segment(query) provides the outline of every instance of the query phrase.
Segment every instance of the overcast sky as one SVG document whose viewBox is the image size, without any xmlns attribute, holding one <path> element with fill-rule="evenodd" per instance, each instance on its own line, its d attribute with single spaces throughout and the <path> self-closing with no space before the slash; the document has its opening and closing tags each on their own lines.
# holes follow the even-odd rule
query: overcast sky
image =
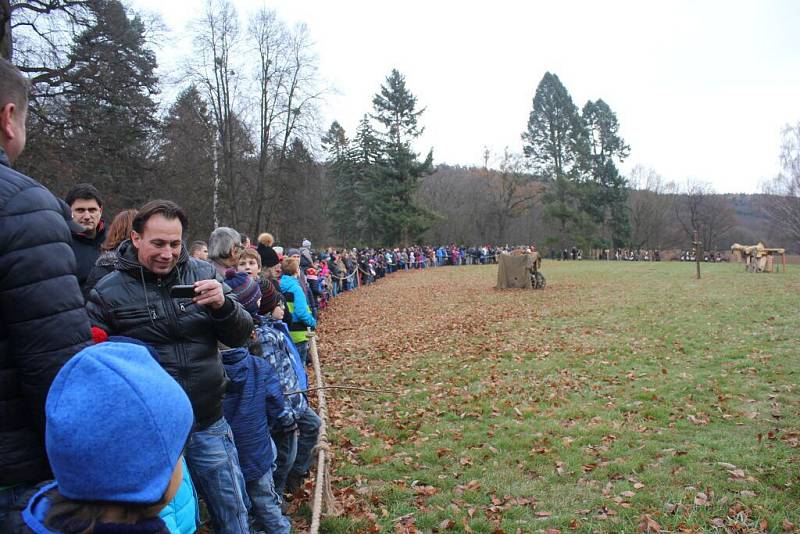
<svg viewBox="0 0 800 534">
<path fill-rule="evenodd" d="M 632 153 L 622 168 L 627 173 L 636 163 L 653 168 L 666 179 L 682 182 L 688 179 L 710 182 L 718 192 L 757 192 L 762 181 L 777 174 L 781 127 L 800 121 L 800 1 L 575 1 L 545 2 L 526 1 L 412 0 L 396 1 L 370 0 L 275 0 L 265 3 L 288 23 L 305 22 L 316 47 L 322 79 L 333 88 L 322 106 L 324 128 L 337 119 L 350 134 L 361 116 L 371 110 L 371 99 L 393 67 L 406 76 L 407 86 L 427 109 L 421 119 L 426 131 L 416 147 L 421 153 L 433 147 L 435 163 L 482 165 L 484 146 L 499 155 L 505 147 L 521 151 L 520 133 L 525 129 L 536 87 L 546 70 L 557 74 L 580 109 L 588 99 L 604 99 L 616 113 Z M 160 13 L 170 32 L 165 48 L 155 50 L 166 72 L 176 67 L 176 55 L 190 20 L 203 11 L 204 0 L 132 0 L 133 8 Z M 262 4 L 259 0 L 234 0 L 243 21 Z"/>
</svg>

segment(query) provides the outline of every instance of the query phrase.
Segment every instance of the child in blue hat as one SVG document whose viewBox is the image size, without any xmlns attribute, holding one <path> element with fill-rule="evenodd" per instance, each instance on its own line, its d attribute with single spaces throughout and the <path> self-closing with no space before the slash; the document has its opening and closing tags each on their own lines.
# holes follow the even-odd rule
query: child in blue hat
<svg viewBox="0 0 800 534">
<path fill-rule="evenodd" d="M 109 534 L 127 532 L 142 534 L 163 534 L 169 531 L 158 513 L 173 499 L 183 480 L 182 453 L 193 424 L 191 403 L 182 388 L 165 372 L 144 347 L 128 343 L 107 342 L 86 348 L 68 361 L 55 378 L 48 395 L 46 405 L 46 448 L 55 478 L 29 499 L 21 512 L 10 514 L 2 532 L 49 534 Z"/>
</svg>

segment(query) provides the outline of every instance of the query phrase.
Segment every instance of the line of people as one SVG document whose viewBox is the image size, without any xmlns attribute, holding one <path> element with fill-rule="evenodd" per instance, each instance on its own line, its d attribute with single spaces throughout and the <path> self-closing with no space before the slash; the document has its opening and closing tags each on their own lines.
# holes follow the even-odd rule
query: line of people
<svg viewBox="0 0 800 534">
<path fill-rule="evenodd" d="M 291 526 L 282 509 L 283 491 L 299 488 L 307 475 L 321 422 L 308 403 L 304 353 L 308 328 L 316 323 L 298 281 L 299 261 L 289 255 L 282 260 L 279 280 L 248 271 L 246 250 L 234 229 L 218 228 L 208 239 L 209 262 L 190 257 L 182 241 L 190 221 L 174 202 L 157 200 L 119 214 L 106 229 L 102 219 L 102 197 L 91 185 L 81 184 L 72 189 L 65 202 L 55 198 L 43 185 L 11 168 L 25 146 L 28 82 L 12 64 L 0 59 L 0 419 L 0 530 L 4 532 L 95 532 L 188 533 L 196 531 L 199 518 L 198 493 L 205 501 L 215 533 L 288 532 Z M 277 253 L 269 261 L 275 269 Z"/>
</svg>

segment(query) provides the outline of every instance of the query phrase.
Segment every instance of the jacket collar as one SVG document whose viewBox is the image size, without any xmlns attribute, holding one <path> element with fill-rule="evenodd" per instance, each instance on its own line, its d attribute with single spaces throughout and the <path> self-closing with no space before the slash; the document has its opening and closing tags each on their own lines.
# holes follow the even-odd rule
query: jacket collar
<svg viewBox="0 0 800 534">
<path fill-rule="evenodd" d="M 0 147 L 0 164 L 10 168 L 11 166 L 6 153 L 3 147 Z"/>
</svg>

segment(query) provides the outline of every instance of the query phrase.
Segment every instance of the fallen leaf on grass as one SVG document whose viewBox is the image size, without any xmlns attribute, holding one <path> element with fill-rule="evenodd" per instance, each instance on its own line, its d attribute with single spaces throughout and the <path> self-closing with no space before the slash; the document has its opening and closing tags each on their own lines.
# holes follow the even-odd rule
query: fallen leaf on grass
<svg viewBox="0 0 800 534">
<path fill-rule="evenodd" d="M 643 514 L 640 519 L 640 522 L 637 528 L 637 532 L 650 533 L 658 533 L 662 532 L 660 524 L 656 521 L 648 514 Z"/>
<path fill-rule="evenodd" d="M 450 519 L 446 519 L 439 524 L 439 529 L 442 530 L 446 530 L 451 529 L 456 526 L 454 525 L 456 524 L 454 520 Z"/>
<path fill-rule="evenodd" d="M 438 493 L 439 489 L 433 486 L 427 486 L 423 485 L 421 486 L 417 486 L 413 489 L 417 495 L 429 496 Z"/>
</svg>

